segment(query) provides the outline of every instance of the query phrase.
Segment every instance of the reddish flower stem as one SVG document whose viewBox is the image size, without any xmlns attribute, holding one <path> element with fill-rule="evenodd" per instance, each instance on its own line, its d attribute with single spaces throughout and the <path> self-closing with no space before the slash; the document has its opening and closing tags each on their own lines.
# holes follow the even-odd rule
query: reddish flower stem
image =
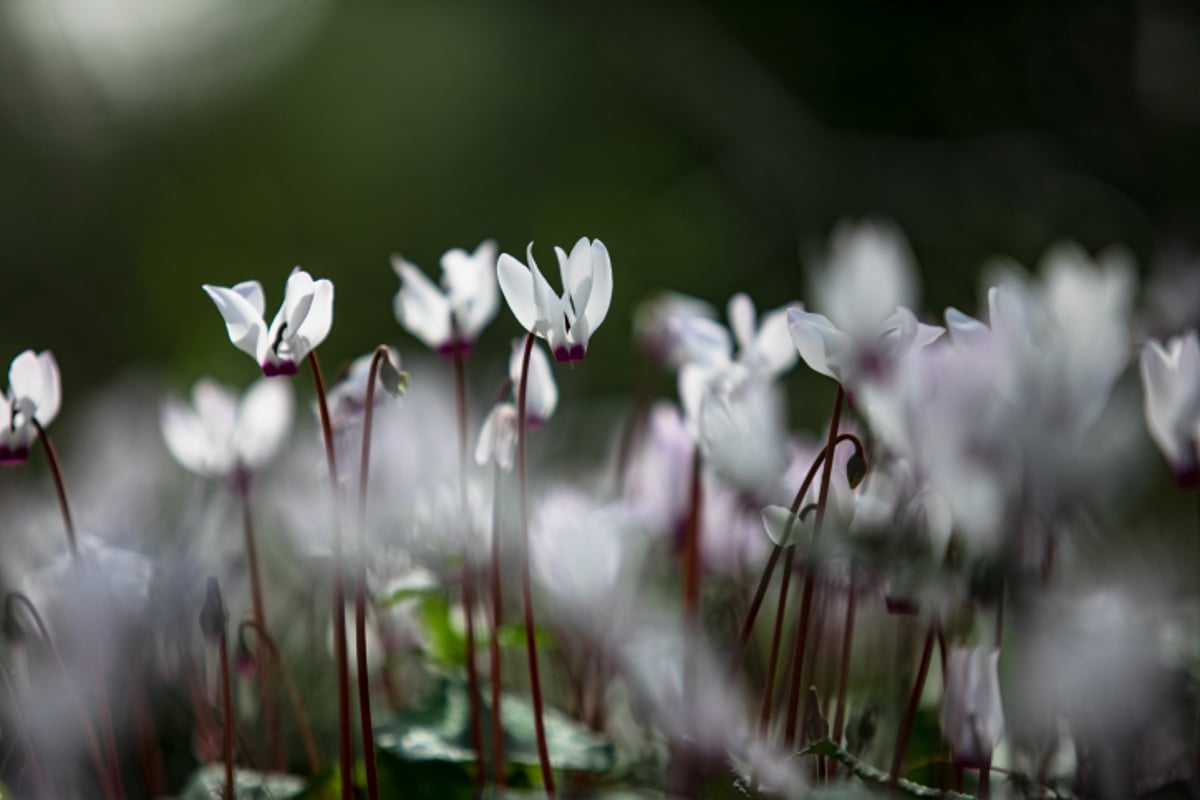
<svg viewBox="0 0 1200 800">
<path fill-rule="evenodd" d="M 460 351 L 453 358 L 456 397 L 459 450 L 459 473 L 460 499 L 464 524 L 463 539 L 464 543 L 463 558 L 462 589 L 466 634 L 466 665 L 468 684 L 471 741 L 475 751 L 475 780 L 477 789 L 482 789 L 486 781 L 481 726 L 481 711 L 478 675 L 475 660 L 475 637 L 474 614 L 477 604 L 474 566 L 470 544 L 471 526 L 467 479 L 468 467 L 468 432 L 465 363 L 464 357 Z"/>
<path fill-rule="evenodd" d="M 317 397 L 332 495 L 334 536 L 333 541 L 334 572 L 333 577 L 333 629 L 338 691 L 339 749 L 339 775 L 342 800 L 354 800 L 353 781 L 354 760 L 350 716 L 349 676 L 345 621 L 345 587 L 344 583 L 342 530 L 338 473 L 332 425 L 324 382 L 315 350 L 308 353 L 308 358 Z"/>
<path fill-rule="evenodd" d="M 80 556 L 75 529 L 68 502 L 64 479 L 61 467 L 56 451 L 48 434 L 35 417 L 31 421 L 46 454 L 51 473 L 53 478 L 70 554 L 77 564 Z"/>
<path fill-rule="evenodd" d="M 244 544 L 251 587 L 253 621 L 263 630 L 268 630 L 263 587 L 258 557 L 257 544 L 248 489 L 244 488 L 241 492 Z M 273 676 L 269 668 L 259 671 L 258 681 L 263 710 L 268 745 L 273 769 L 281 772 L 286 770 L 287 759 Z"/>
<path fill-rule="evenodd" d="M 490 577 L 491 603 L 489 649 L 489 670 L 491 682 L 491 699 L 493 762 L 493 783 L 498 788 L 504 786 L 506 781 L 505 770 L 504 737 L 502 717 L 501 670 L 499 636 L 502 614 L 502 591 L 500 569 L 500 512 L 499 499 L 501 470 L 496 466 L 493 471 L 494 477 L 493 490 L 492 531 Z"/>
<path fill-rule="evenodd" d="M 556 795 L 555 784 L 550 761 L 545 732 L 540 678 L 538 666 L 529 554 L 528 497 L 526 453 L 527 422 L 526 417 L 528 376 L 531 355 L 534 344 L 534 335 L 530 332 L 526 337 L 522 359 L 521 377 L 518 389 L 518 426 L 517 455 L 520 490 L 521 560 L 522 591 L 526 645 L 539 761 L 545 788 L 549 798 Z"/>
<path fill-rule="evenodd" d="M 759 737 L 765 739 L 770 721 L 778 657 L 786 608 L 795 552 L 795 547 L 788 547 L 782 577 L 770 649 L 768 658 L 766 678 L 760 707 L 759 728 Z"/>
<path fill-rule="evenodd" d="M 235 737 L 230 669 L 226 632 L 223 624 L 219 641 L 223 726 L 225 798 L 233 798 L 237 796 L 234 774 L 234 763 Z"/>
<path fill-rule="evenodd" d="M 891 785 L 896 785 L 899 780 L 905 754 L 906 754 L 918 705 L 924 686 L 930 664 L 933 646 L 938 626 L 935 620 L 930 626 L 924 641 L 921 658 L 915 682 L 908 701 L 898 734 L 891 769 Z"/>
<path fill-rule="evenodd" d="M 795 650 L 796 654 L 793 662 L 784 735 L 784 747 L 789 749 L 795 741 L 795 731 L 799 709 L 802 674 L 805 662 L 805 649 L 811 611 L 815 579 L 815 567 L 813 558 L 808 558 L 805 567 L 805 583 L 797 629 Z M 833 455 L 838 436 L 838 430 L 845 393 L 843 387 L 838 384 L 833 413 L 830 422 L 817 505 L 813 536 L 813 542 L 815 546 L 821 532 L 826 508 L 832 471 Z"/>
<path fill-rule="evenodd" d="M 840 660 L 837 702 L 833 732 L 833 741 L 840 745 L 844 729 L 846 710 L 846 697 L 848 685 L 849 669 L 856 615 L 856 590 L 854 568 L 851 564 L 851 577 L 847 600 L 846 614 L 844 622 L 842 648 Z M 831 761 L 831 768 L 836 771 L 836 762 Z"/>
</svg>

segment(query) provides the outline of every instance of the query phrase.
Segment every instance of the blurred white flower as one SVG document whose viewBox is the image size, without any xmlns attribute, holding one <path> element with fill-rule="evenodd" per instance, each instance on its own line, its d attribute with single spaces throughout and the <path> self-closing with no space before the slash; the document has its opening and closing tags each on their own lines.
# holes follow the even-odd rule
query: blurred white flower
<svg viewBox="0 0 1200 800">
<path fill-rule="evenodd" d="M 342 426 L 360 419 L 365 408 L 369 374 L 375 356 L 374 352 L 355 358 L 345 377 L 329 390 L 328 397 L 332 420 L 335 426 Z M 400 353 L 394 348 L 387 346 L 385 356 L 380 360 L 375 380 L 374 404 L 378 405 L 387 398 L 401 397 L 408 389 L 409 375 L 401 369 Z"/>
<path fill-rule="evenodd" d="M 513 342 L 509 365 L 514 402 L 497 403 L 483 423 L 475 451 L 476 464 L 482 465 L 494 463 L 506 472 L 512 469 L 518 430 L 518 415 L 515 399 L 522 379 L 523 340 L 517 339 Z M 535 344 L 530 353 L 529 379 L 526 386 L 526 425 L 532 429 L 537 429 L 546 423 L 557 408 L 558 391 L 549 362 L 543 350 Z"/>
<path fill-rule="evenodd" d="M 59 371 L 53 355 L 49 350 L 36 353 L 30 349 L 19 354 L 10 365 L 8 391 L 0 400 L 0 460 L 0 464 L 19 464 L 26 460 L 36 432 L 33 422 L 45 427 L 55 419 L 61 404 L 61 383 Z"/>
<path fill-rule="evenodd" d="M 990 763 L 992 753 L 1004 732 L 1004 717 L 999 688 L 998 669 L 999 649 L 977 647 L 972 649 L 955 648 L 950 651 L 947 661 L 947 671 L 940 722 L 942 733 L 949 743 L 956 763 L 976 767 Z"/>
<path fill-rule="evenodd" d="M 496 279 L 497 245 L 489 240 L 480 244 L 472 254 L 457 248 L 444 253 L 440 262 L 442 272 L 441 289 L 428 279 L 419 268 L 398 255 L 392 256 L 392 266 L 403 284 L 394 299 L 394 312 L 398 322 L 441 356 L 465 355 L 470 352 L 481 331 L 496 316 L 499 300 Z"/>
<path fill-rule="evenodd" d="M 497 272 L 500 288 L 507 303 L 520 324 L 528 331 L 546 340 L 557 362 L 581 361 L 585 356 L 589 337 L 605 319 L 611 303 L 613 287 L 611 261 L 608 251 L 600 240 L 589 241 L 585 236 L 577 241 L 569 256 L 561 248 L 555 247 L 564 291 L 561 297 L 556 295 L 538 268 L 532 254 L 532 242 L 527 249 L 528 267 L 506 253 L 501 255 L 497 264 Z"/>
<path fill-rule="evenodd" d="M 636 341 L 646 355 L 656 363 L 665 368 L 677 369 L 687 361 L 687 349 L 683 340 L 690 319 L 703 319 L 712 320 L 715 316 L 715 311 L 708 303 L 693 297 L 665 290 L 640 304 L 634 314 L 634 332 Z"/>
<path fill-rule="evenodd" d="M 1194 330 L 1185 335 L 1174 337 L 1165 346 L 1152 339 L 1142 347 L 1140 366 L 1145 401 L 1144 406 L 1146 423 L 1152 438 L 1170 463 L 1180 484 L 1191 487 L 1200 482 L 1200 467 L 1197 462 L 1197 449 L 1200 445 L 1200 343 Z"/>
<path fill-rule="evenodd" d="M 783 308 L 768 312 L 759 321 L 753 301 L 745 293 L 737 293 L 729 301 L 727 307 L 729 330 L 712 319 L 697 315 L 675 317 L 673 321 L 679 343 L 688 364 L 703 369 L 710 379 L 732 389 L 749 379 L 771 380 L 794 365 L 797 359 L 795 348 L 791 345 L 787 329 L 787 311 Z M 736 360 L 733 353 L 734 340 L 738 344 Z"/>
<path fill-rule="evenodd" d="M 235 346 L 255 358 L 267 376 L 296 374 L 300 362 L 327 337 L 332 325 L 334 290 L 332 282 L 327 279 L 313 280 L 308 272 L 296 266 L 289 276 L 286 286 L 284 302 L 268 328 L 265 322 L 265 300 L 261 284 L 256 280 L 245 281 L 230 288 L 204 284 L 204 289 L 216 305 L 226 324 L 229 337 Z"/>
<path fill-rule="evenodd" d="M 808 367 L 851 388 L 865 381 L 886 381 L 895 362 L 912 347 L 924 347 L 940 337 L 944 329 L 920 323 L 909 308 L 917 298 L 918 281 L 911 253 L 899 229 L 883 223 L 863 223 L 856 226 L 844 222 L 834 232 L 826 265 L 813 276 L 813 291 L 824 314 L 809 312 L 802 307 L 790 309 L 787 319 L 794 345 Z"/>
<path fill-rule="evenodd" d="M 202 379 L 193 386 L 191 406 L 175 398 L 166 401 L 161 413 L 161 426 L 167 448 L 180 464 L 190 471 L 207 476 L 230 476 L 243 471 L 256 471 L 272 458 L 281 447 L 290 429 L 293 413 L 293 396 L 290 384 L 261 377 L 239 399 L 236 392 L 210 379 Z"/>
</svg>

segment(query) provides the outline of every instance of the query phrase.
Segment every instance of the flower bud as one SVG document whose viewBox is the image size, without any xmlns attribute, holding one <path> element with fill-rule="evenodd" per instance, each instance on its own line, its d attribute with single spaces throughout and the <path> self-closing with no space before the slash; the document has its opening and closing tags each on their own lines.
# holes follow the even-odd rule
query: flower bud
<svg viewBox="0 0 1200 800">
<path fill-rule="evenodd" d="M 973 767 L 979 767 L 990 762 L 991 756 L 1003 733 L 1004 721 L 998 682 L 999 649 L 979 647 L 970 649 L 953 649 L 948 656 L 944 698 L 940 722 L 943 735 L 949 743 L 956 763 Z"/>
<path fill-rule="evenodd" d="M 216 577 L 209 577 L 205 602 L 200 613 L 199 622 L 201 630 L 206 640 L 211 643 L 218 642 L 225 634 L 225 628 L 227 620 L 227 614 L 224 608 L 218 583 Z"/>
</svg>

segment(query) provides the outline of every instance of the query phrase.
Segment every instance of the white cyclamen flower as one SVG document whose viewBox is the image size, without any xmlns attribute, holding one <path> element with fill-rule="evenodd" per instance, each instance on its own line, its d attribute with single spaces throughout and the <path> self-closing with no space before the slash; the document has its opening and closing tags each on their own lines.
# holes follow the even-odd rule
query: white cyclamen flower
<svg viewBox="0 0 1200 800">
<path fill-rule="evenodd" d="M 489 414 L 482 426 L 475 453 L 476 462 L 480 465 L 495 463 L 503 470 L 511 471 L 517 437 L 518 419 L 516 399 L 522 376 L 523 341 L 519 339 L 513 341 L 513 349 L 509 364 L 514 402 L 497 403 Z M 553 414 L 557 406 L 558 392 L 548 360 L 543 350 L 535 344 L 530 354 L 529 377 L 526 387 L 526 425 L 532 429 L 540 428 Z"/>
<path fill-rule="evenodd" d="M 338 426 L 359 421 L 366 407 L 369 375 L 376 353 L 372 352 L 357 358 L 353 361 L 345 377 L 329 391 L 328 400 L 334 424 Z M 408 391 L 409 375 L 402 370 L 400 354 L 395 348 L 388 346 L 384 357 L 380 359 L 375 378 L 374 405 L 378 406 L 386 398 L 400 398 Z"/>
<path fill-rule="evenodd" d="M 300 362 L 327 337 L 332 325 L 334 289 L 332 282 L 327 279 L 313 280 L 308 272 L 296 266 L 287 280 L 284 302 L 268 328 L 265 322 L 265 300 L 261 283 L 253 280 L 240 283 L 231 288 L 209 285 L 202 286 L 216 305 L 227 326 L 229 337 L 235 346 L 255 358 L 267 376 L 296 374 Z"/>
<path fill-rule="evenodd" d="M 1173 468 L 1178 481 L 1184 486 L 1193 486 L 1200 482 L 1200 468 L 1197 461 L 1197 449 L 1200 444 L 1200 344 L 1196 331 L 1189 331 L 1186 335 L 1174 337 L 1164 346 L 1156 340 L 1149 340 L 1142 348 L 1140 363 L 1145 400 L 1145 417 L 1150 434 Z"/>
<path fill-rule="evenodd" d="M 698 366 L 710 373 L 713 379 L 730 390 L 751 378 L 770 380 L 795 365 L 797 354 L 788 334 L 786 310 L 781 308 L 767 313 L 759 320 L 754 303 L 748 295 L 739 292 L 728 301 L 727 309 L 730 330 L 712 320 L 696 315 L 678 318 L 675 327 L 688 364 Z M 733 353 L 733 341 L 737 343 L 737 357 Z"/>
<path fill-rule="evenodd" d="M 527 248 L 528 267 L 508 254 L 501 254 L 497 266 L 499 285 L 507 303 L 519 322 L 525 329 L 546 341 L 557 362 L 581 361 L 585 356 L 589 337 L 603 321 L 610 307 L 613 289 L 611 261 L 607 250 L 600 240 L 590 241 L 584 236 L 577 241 L 569 256 L 561 248 L 555 247 L 564 291 L 561 297 L 556 294 L 539 270 L 533 257 L 531 242 Z"/>
<path fill-rule="evenodd" d="M 706 302 L 683 294 L 665 291 L 640 304 L 634 314 L 634 331 L 636 341 L 646 355 L 658 365 L 676 370 L 688 360 L 688 354 L 681 332 L 686 329 L 686 321 L 694 318 L 712 320 L 715 316 L 715 310 Z"/>
<path fill-rule="evenodd" d="M 290 386 L 286 383 L 262 378 L 253 384 L 240 399 L 234 391 L 210 379 L 203 379 L 194 384 L 191 406 L 176 399 L 168 400 L 161 412 L 161 423 L 166 446 L 180 464 L 190 471 L 207 476 L 230 476 L 242 471 L 253 471 L 264 465 L 281 447 L 290 428 L 293 412 L 293 398 Z"/>
<path fill-rule="evenodd" d="M 482 243 L 470 254 L 461 249 L 453 249 L 443 255 L 440 262 L 442 272 L 441 289 L 426 277 L 418 267 L 397 255 L 392 257 L 392 265 L 402 284 L 394 300 L 394 310 L 397 320 L 413 335 L 442 356 L 457 356 L 469 353 L 480 332 L 495 316 L 499 302 L 496 280 L 496 243 L 490 240 Z"/>
<path fill-rule="evenodd" d="M 921 324 L 909 308 L 916 299 L 918 283 L 912 256 L 899 228 L 879 223 L 866 223 L 855 226 L 843 224 L 833 234 L 827 265 L 813 277 L 813 291 L 824 314 L 807 312 L 802 306 L 789 311 L 788 322 L 796 348 L 808 367 L 845 385 L 888 377 L 891 365 L 911 347 L 928 345 L 944 332 L 940 327 Z"/>
<path fill-rule="evenodd" d="M 952 649 L 948 656 L 946 681 L 940 722 L 943 735 L 950 745 L 955 762 L 969 766 L 979 767 L 990 762 L 991 756 L 1004 731 L 1004 717 L 998 681 L 999 649 L 978 647 L 970 649 Z"/>
<path fill-rule="evenodd" d="M 61 384 L 59 370 L 51 351 L 36 352 L 27 350 L 17 356 L 10 365 L 8 391 L 0 400 L 0 464 L 19 464 L 27 459 L 30 446 L 36 435 L 34 421 L 44 428 L 57 416 L 61 403 Z"/>
</svg>

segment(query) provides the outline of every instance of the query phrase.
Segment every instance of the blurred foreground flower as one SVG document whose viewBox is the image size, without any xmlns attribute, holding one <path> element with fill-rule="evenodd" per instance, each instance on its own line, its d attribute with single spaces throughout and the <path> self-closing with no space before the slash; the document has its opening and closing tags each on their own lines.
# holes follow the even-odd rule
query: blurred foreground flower
<svg viewBox="0 0 1200 800">
<path fill-rule="evenodd" d="M 3 427 L 0 431 L 0 464 L 19 464 L 27 459 L 30 446 L 36 435 L 34 421 L 43 428 L 55 419 L 61 404 L 61 380 L 56 362 L 50 350 L 36 354 L 31 350 L 26 350 L 17 356 L 10 365 L 8 393 L 0 399 L 3 410 Z"/>
<path fill-rule="evenodd" d="M 395 298 L 394 310 L 398 323 L 442 356 L 464 355 L 470 351 L 480 332 L 495 317 L 499 301 L 496 280 L 496 264 L 497 248 L 493 240 L 482 242 L 470 255 L 460 248 L 451 250 L 442 255 L 441 262 L 443 292 L 412 263 L 397 255 L 392 256 L 392 266 L 403 284 Z"/>
<path fill-rule="evenodd" d="M 204 289 L 216 305 L 226 323 L 230 339 L 236 347 L 254 357 L 267 376 L 296 374 L 300 362 L 327 337 L 332 325 L 334 288 L 332 282 L 326 279 L 314 281 L 308 272 L 296 266 L 288 277 L 283 304 L 268 328 L 264 320 L 265 300 L 261 284 L 254 280 L 242 282 L 230 288 L 204 284 Z"/>
<path fill-rule="evenodd" d="M 948 656 L 944 698 L 940 722 L 943 734 L 949 743 L 956 763 L 979 768 L 991 762 L 992 752 L 1003 734 L 1004 718 L 999 688 L 998 675 L 999 649 L 978 647 L 970 649 L 952 649 Z"/>
<path fill-rule="evenodd" d="M 590 334 L 598 328 L 608 313 L 613 291 L 611 259 L 601 240 L 590 241 L 582 236 L 576 243 L 569 256 L 561 248 L 555 247 L 564 289 L 562 296 L 557 296 L 539 270 L 532 254 L 532 242 L 527 249 L 528 267 L 506 253 L 501 255 L 497 265 L 499 285 L 513 314 L 526 330 L 546 340 L 558 362 L 572 362 L 584 359 Z"/>
<path fill-rule="evenodd" d="M 504 402 L 495 405 L 483 423 L 475 452 L 475 462 L 481 466 L 493 462 L 506 472 L 512 469 L 517 436 L 518 415 L 515 403 Z M 526 389 L 526 424 L 531 429 L 537 429 L 547 422 L 557 408 L 558 390 L 548 361 L 542 348 L 534 346 L 530 354 L 530 374 Z M 509 375 L 514 394 L 521 383 L 522 374 L 521 370 L 523 350 L 522 339 L 517 339 L 513 343 L 509 364 Z"/>
</svg>

